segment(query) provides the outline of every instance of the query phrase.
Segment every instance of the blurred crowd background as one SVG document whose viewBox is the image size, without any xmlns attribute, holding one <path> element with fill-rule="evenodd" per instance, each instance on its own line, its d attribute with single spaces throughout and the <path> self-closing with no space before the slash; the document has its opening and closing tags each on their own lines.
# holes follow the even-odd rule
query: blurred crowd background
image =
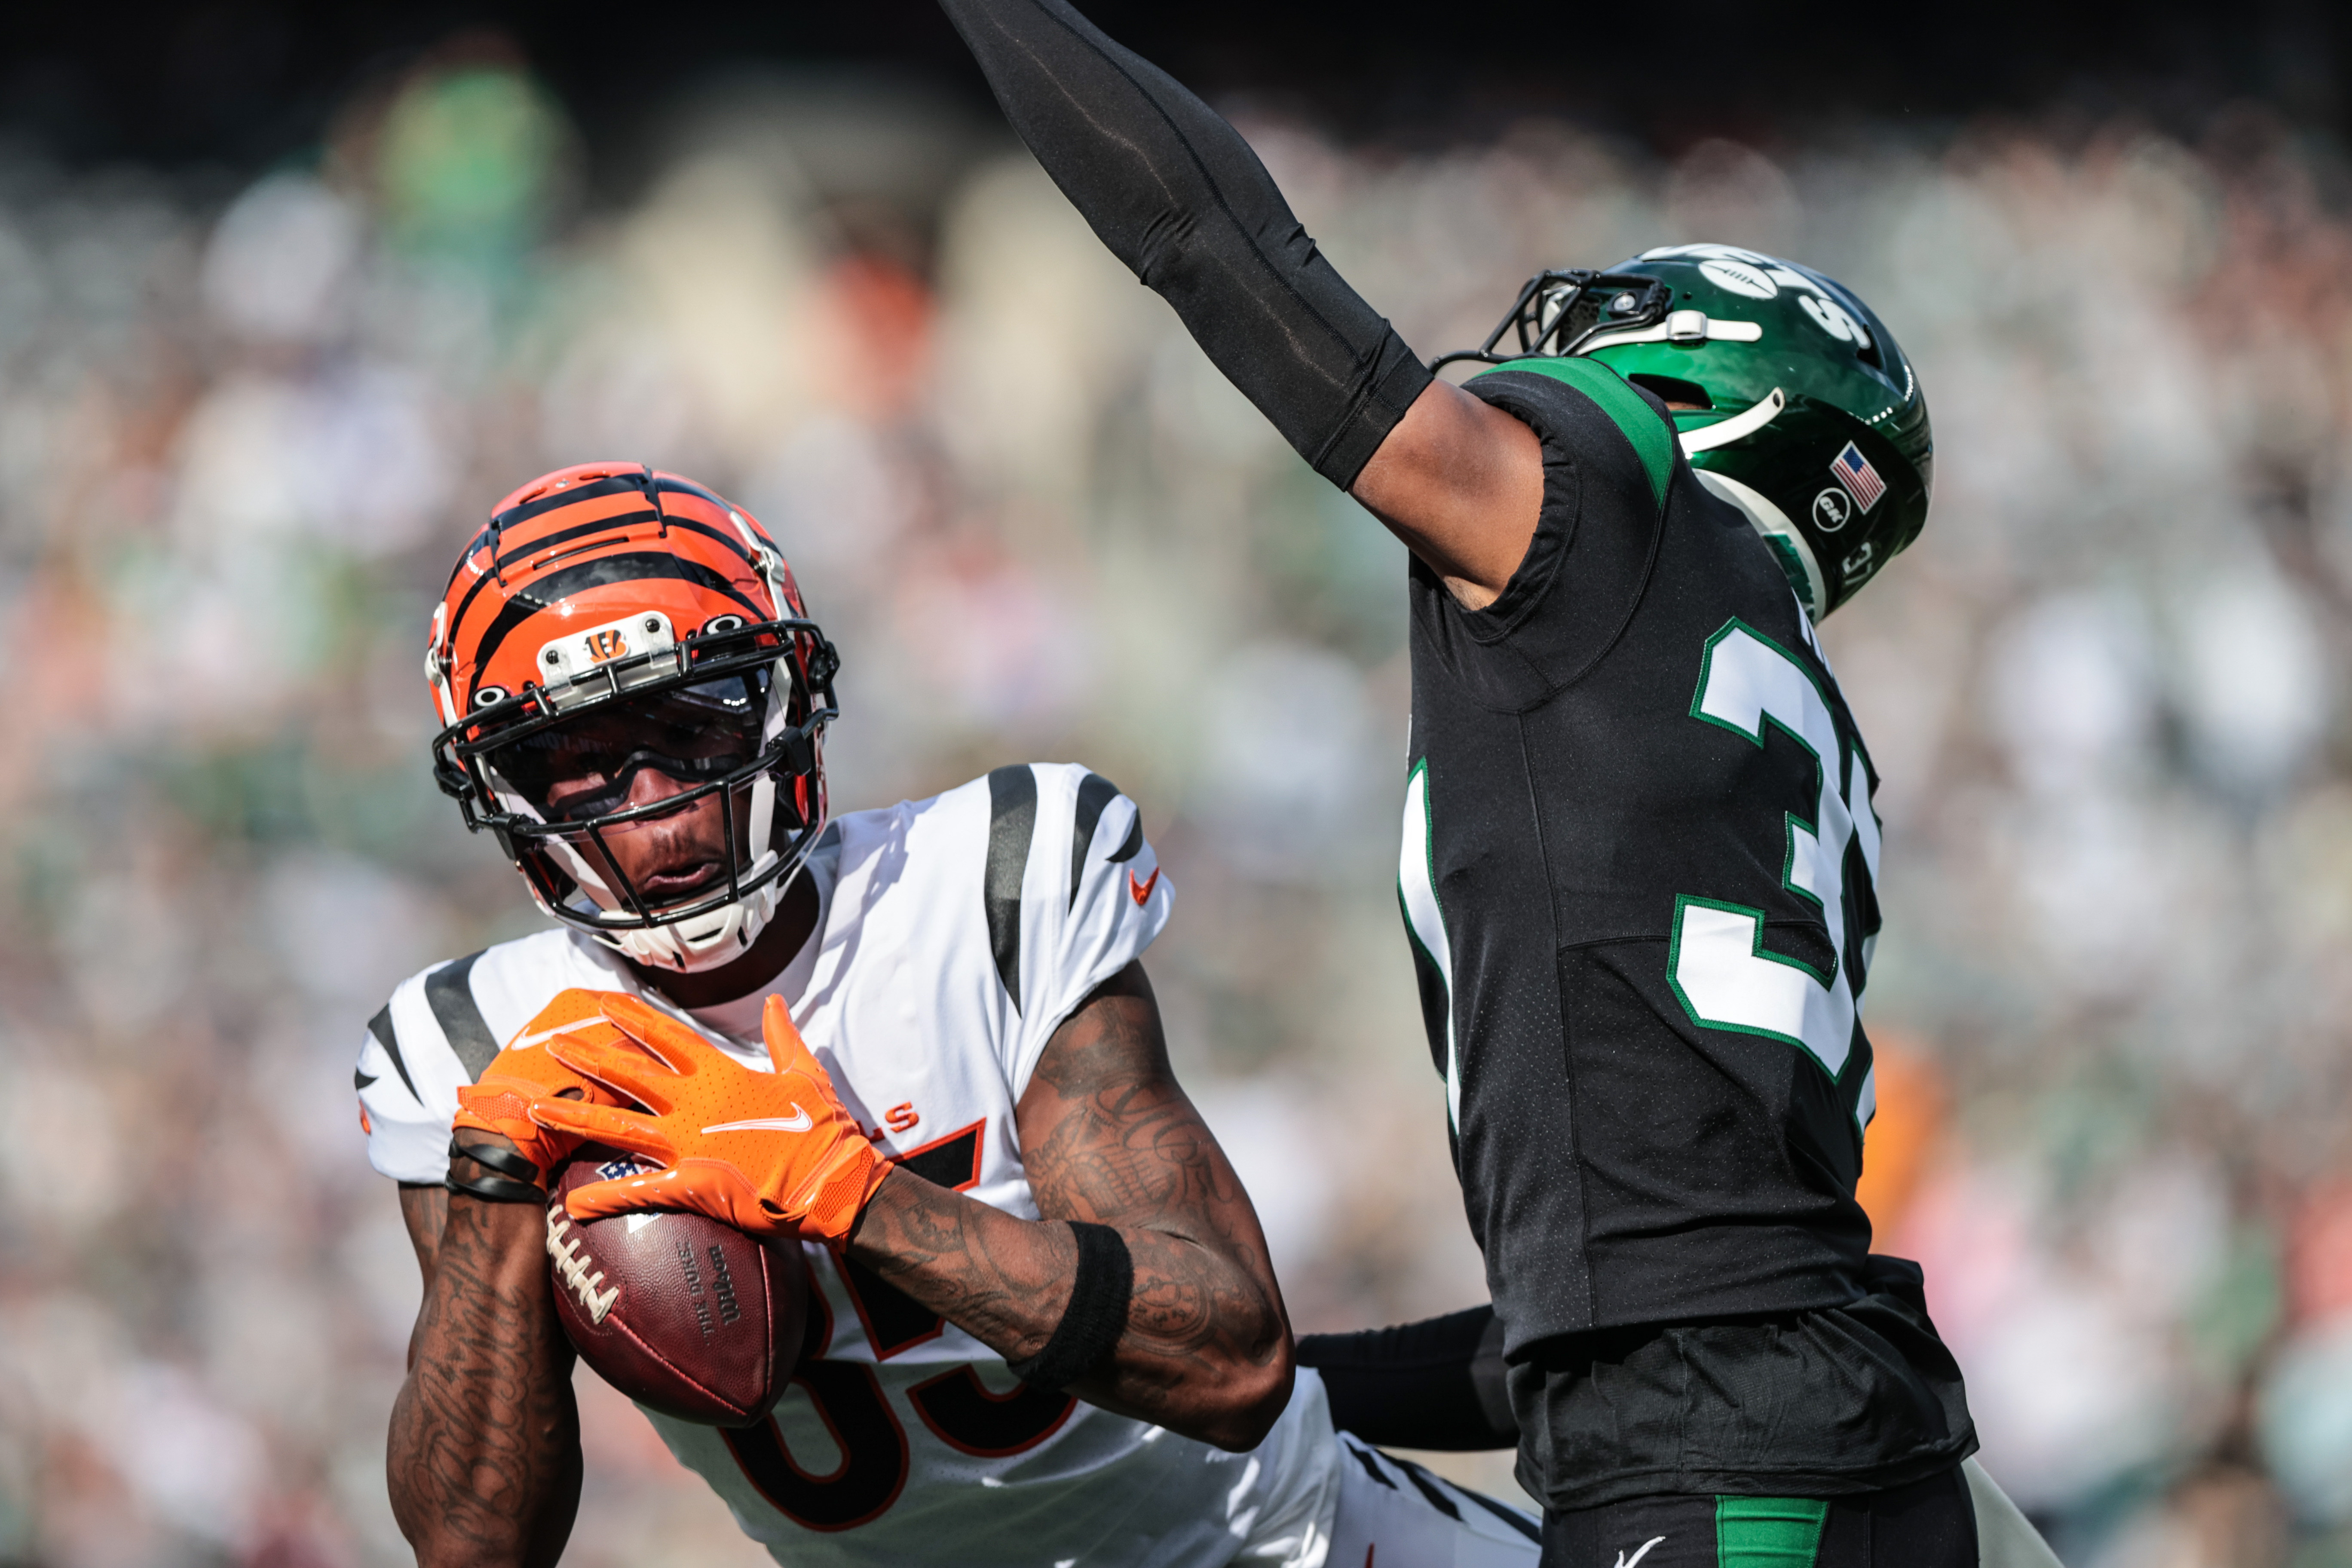
<svg viewBox="0 0 2352 1568">
<path fill-rule="evenodd" d="M 1289 453 L 1088 233 L 982 104 L 883 72 L 748 70 L 706 83 L 661 120 L 625 200 L 593 193 L 577 127 L 513 45 L 469 34 L 362 80 L 303 151 L 259 169 L 67 165 L 0 145 L 0 1558 L 79 1568 L 187 1563 L 335 1568 L 404 1561 L 383 1494 L 383 1432 L 419 1289 L 391 1188 L 365 1166 L 349 1075 L 364 1021 L 414 969 L 538 926 L 521 883 L 426 775 L 425 621 L 460 542 L 507 489 L 553 465 L 618 456 L 691 473 L 751 509 L 782 541 L 845 662 L 829 761 L 838 810 L 929 793 L 1013 759 L 1082 760 L 1138 798 L 1179 899 L 1151 960 L 1183 1072 L 1250 1184 L 1302 1331 L 1391 1321 L 1481 1300 L 1392 892 L 1407 702 L 1401 547 Z M 1657 148 L 1538 116 L 1405 150 L 1244 100 L 1229 104 L 1337 265 L 1426 355 L 1481 340 L 1528 273 L 1705 238 L 1793 255 L 1856 286 L 1920 365 L 1939 434 L 1936 509 L 1922 541 L 1823 633 L 1883 772 L 1887 920 L 1869 1004 L 1884 1066 L 1865 1192 L 1882 1249 L 1920 1258 L 1998 1477 L 2076 1565 L 2352 1564 L 2352 184 L 2341 146 L 2247 106 L 2165 132 L 2107 114 L 1875 124 Z M 742 1564 L 755 1554 L 622 1401 L 582 1373 L 592 1477 L 570 1563 Z M 1500 1457 L 1445 1464 L 1510 1496 Z"/>
</svg>

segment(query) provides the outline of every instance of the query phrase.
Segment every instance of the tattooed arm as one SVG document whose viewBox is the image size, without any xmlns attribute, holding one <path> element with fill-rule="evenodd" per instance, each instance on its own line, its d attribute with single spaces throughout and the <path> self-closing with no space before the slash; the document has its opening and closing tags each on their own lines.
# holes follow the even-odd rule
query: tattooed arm
<svg viewBox="0 0 2352 1568">
<path fill-rule="evenodd" d="M 407 1377 L 394 1405 L 387 1465 L 395 1516 L 422 1568 L 539 1568 L 557 1563 L 568 1538 L 582 1484 L 578 1424 L 571 1382 L 572 1356 L 549 1296 L 542 1211 L 537 1205 L 488 1203 L 438 1187 L 403 1184 L 401 1206 L 425 1279 L 424 1300 L 410 1345 Z"/>
<path fill-rule="evenodd" d="M 848 1246 L 852 1256 L 1012 1361 L 1036 1354 L 1051 1337 L 1071 1297 L 1077 1251 L 1067 1220 L 1091 1221 L 1118 1228 L 1133 1258 L 1134 1287 L 1126 1330 L 1111 1352 L 1069 1391 L 1092 1403 L 1233 1450 L 1255 1447 L 1287 1404 L 1292 1383 L 1293 1342 L 1258 1221 L 1234 1172 L 1171 1072 L 1156 1003 L 1139 964 L 1132 964 L 1096 990 L 1051 1039 L 1015 1111 L 1024 1160 L 1045 1223 L 1024 1221 L 894 1167 L 865 1211 Z"/>
</svg>

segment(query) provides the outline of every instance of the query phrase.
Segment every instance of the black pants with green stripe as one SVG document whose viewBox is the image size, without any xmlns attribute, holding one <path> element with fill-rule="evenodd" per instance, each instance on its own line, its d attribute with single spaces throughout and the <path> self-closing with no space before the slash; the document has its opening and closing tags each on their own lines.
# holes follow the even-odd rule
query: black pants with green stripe
<svg viewBox="0 0 2352 1568">
<path fill-rule="evenodd" d="M 1976 1568 L 1979 1549 L 1969 1488 L 1958 1467 L 1948 1472 L 1902 1488 L 1824 1500 L 1694 1496 L 1648 1496 L 1586 1509 L 1549 1512 L 1544 1522 L 1541 1568 Z"/>
</svg>

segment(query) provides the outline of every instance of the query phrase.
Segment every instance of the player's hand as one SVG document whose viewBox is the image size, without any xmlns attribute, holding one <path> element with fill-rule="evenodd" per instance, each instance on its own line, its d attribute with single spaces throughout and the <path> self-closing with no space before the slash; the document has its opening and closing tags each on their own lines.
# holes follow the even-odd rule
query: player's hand
<svg viewBox="0 0 2352 1568">
<path fill-rule="evenodd" d="M 531 1119 L 528 1110 L 534 1100 L 562 1096 L 610 1105 L 626 1103 L 554 1058 L 544 1047 L 550 1039 L 565 1033 L 600 1043 L 623 1044 L 626 1037 L 603 1017 L 604 1003 L 623 994 L 575 989 L 563 990 L 493 1058 L 475 1083 L 460 1087 L 453 1128 L 499 1134 L 540 1169 L 541 1184 L 580 1142 L 576 1136 L 543 1126 Z"/>
<path fill-rule="evenodd" d="M 840 1104 L 824 1069 L 803 1044 L 781 999 L 771 996 L 763 1012 L 763 1036 L 776 1070 L 766 1074 L 744 1068 L 690 1029 L 631 996 L 606 999 L 603 1016 L 633 1043 L 604 1043 L 577 1034 L 551 1040 L 547 1047 L 562 1064 L 649 1109 L 649 1113 L 553 1099 L 535 1100 L 529 1112 L 542 1127 L 628 1150 L 667 1167 L 656 1173 L 603 1181 L 578 1187 L 566 1198 L 570 1215 L 583 1222 L 634 1209 L 667 1208 L 696 1211 L 750 1234 L 843 1242 L 887 1171 L 860 1127 Z"/>
</svg>

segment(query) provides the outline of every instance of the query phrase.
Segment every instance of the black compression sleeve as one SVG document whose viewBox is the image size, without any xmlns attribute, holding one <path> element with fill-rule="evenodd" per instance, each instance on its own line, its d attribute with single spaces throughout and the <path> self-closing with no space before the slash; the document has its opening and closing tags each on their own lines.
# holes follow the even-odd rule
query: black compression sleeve
<svg viewBox="0 0 2352 1568">
<path fill-rule="evenodd" d="M 1345 489 L 1433 377 L 1391 327 L 1346 284 L 1303 230 L 1254 152 L 1234 129 L 1165 73 L 1114 43 L 1063 0 L 941 0 L 942 6 L 978 59 L 1012 125 L 1109 249 L 1173 308 L 1210 358 L 1324 477 Z"/>
<path fill-rule="evenodd" d="M 1465 1451 L 1515 1447 L 1518 1439 L 1504 1384 L 1501 1327 L 1487 1306 L 1413 1323 L 1351 1333 L 1302 1336 L 1297 1342 L 1297 1363 L 1319 1369 L 1335 1426 L 1373 1444 L 1444 1451 Z"/>
</svg>

